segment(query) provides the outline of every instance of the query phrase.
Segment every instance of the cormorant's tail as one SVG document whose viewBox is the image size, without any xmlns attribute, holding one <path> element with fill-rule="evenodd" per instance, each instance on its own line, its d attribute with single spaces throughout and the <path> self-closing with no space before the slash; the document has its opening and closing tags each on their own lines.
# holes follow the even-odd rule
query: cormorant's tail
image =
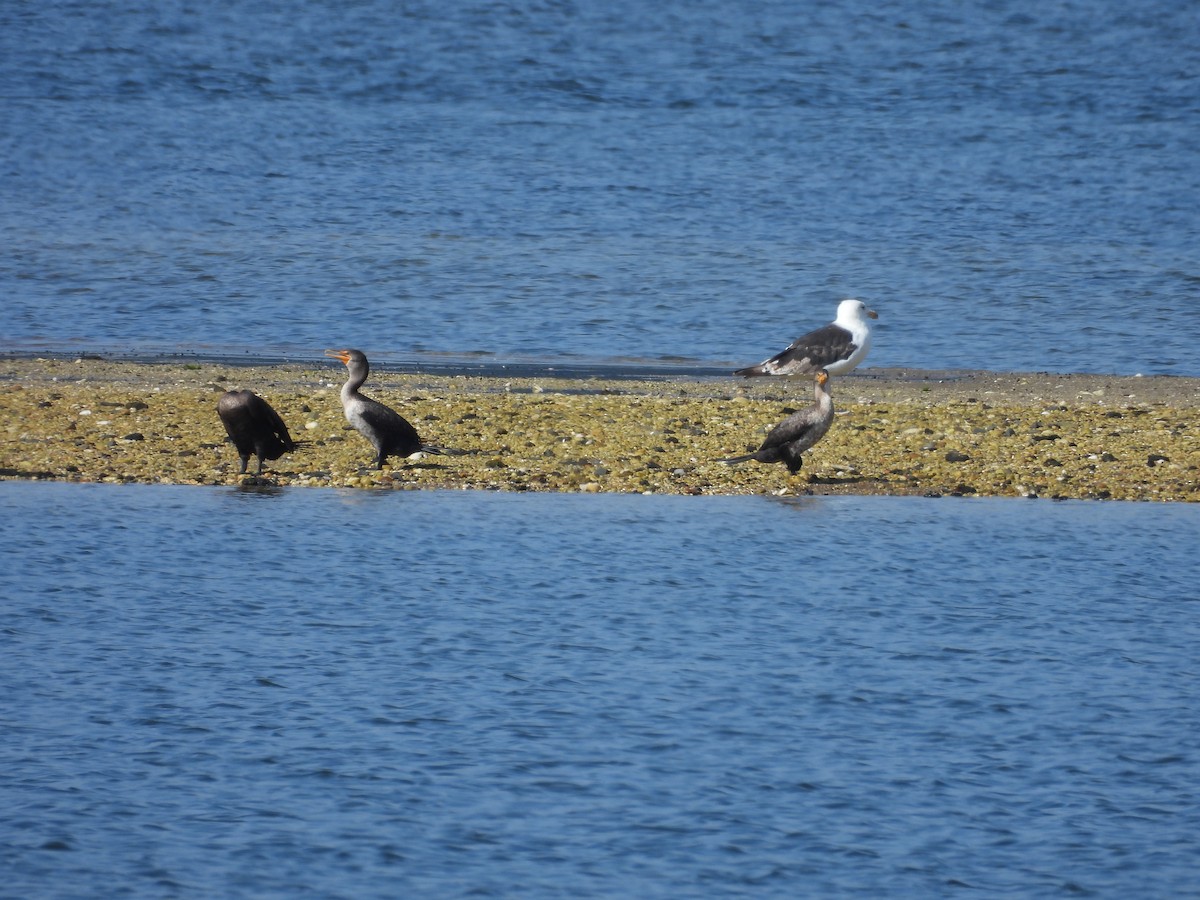
<svg viewBox="0 0 1200 900">
<path fill-rule="evenodd" d="M 755 459 L 757 455 L 757 452 L 720 460 L 719 461 L 729 465 L 735 464 Z"/>
</svg>

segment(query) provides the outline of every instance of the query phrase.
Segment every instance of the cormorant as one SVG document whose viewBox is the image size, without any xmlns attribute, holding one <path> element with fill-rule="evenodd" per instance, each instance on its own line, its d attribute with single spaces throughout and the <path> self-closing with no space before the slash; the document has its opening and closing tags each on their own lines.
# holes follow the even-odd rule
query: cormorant
<svg viewBox="0 0 1200 900">
<path fill-rule="evenodd" d="M 870 319 L 878 319 L 878 314 L 858 299 L 845 299 L 839 303 L 836 320 L 797 339 L 783 351 L 758 365 L 736 370 L 733 374 L 747 377 L 770 375 L 794 375 L 807 374 L 823 368 L 831 375 L 843 375 L 853 370 L 865 358 L 870 346 Z"/>
<path fill-rule="evenodd" d="M 389 407 L 358 392 L 370 372 L 367 356 L 357 349 L 325 350 L 325 356 L 338 359 L 348 368 L 348 377 L 339 394 L 347 421 L 371 443 L 376 453 L 376 467 L 381 469 L 388 455 L 406 458 L 420 451 L 438 454 L 445 453 L 443 449 L 422 443 L 414 426 Z"/>
<path fill-rule="evenodd" d="M 815 375 L 815 403 L 789 416 L 769 433 L 758 450 L 753 453 L 722 460 L 729 465 L 751 460 L 767 463 L 783 462 L 788 466 L 789 474 L 794 475 L 802 468 L 802 453 L 813 446 L 827 433 L 834 418 L 834 409 L 828 385 L 829 375 L 827 370 L 821 369 Z"/>
<path fill-rule="evenodd" d="M 249 458 L 252 453 L 258 457 L 258 474 L 262 474 L 264 461 L 277 459 L 285 453 L 295 450 L 299 445 L 291 438 L 286 426 L 276 411 L 263 399 L 249 390 L 231 391 L 225 392 L 218 401 L 217 412 L 240 457 L 240 474 L 246 473 Z"/>
</svg>

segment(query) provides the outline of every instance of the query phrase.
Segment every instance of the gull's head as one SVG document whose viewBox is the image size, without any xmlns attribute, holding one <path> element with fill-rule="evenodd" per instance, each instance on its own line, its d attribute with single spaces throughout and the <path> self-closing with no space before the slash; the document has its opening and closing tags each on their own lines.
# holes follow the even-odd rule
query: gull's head
<svg viewBox="0 0 1200 900">
<path fill-rule="evenodd" d="M 869 309 L 863 301 L 851 298 L 840 302 L 837 312 L 837 322 L 854 322 L 865 323 L 866 319 L 877 319 L 878 315 L 876 311 Z"/>
</svg>

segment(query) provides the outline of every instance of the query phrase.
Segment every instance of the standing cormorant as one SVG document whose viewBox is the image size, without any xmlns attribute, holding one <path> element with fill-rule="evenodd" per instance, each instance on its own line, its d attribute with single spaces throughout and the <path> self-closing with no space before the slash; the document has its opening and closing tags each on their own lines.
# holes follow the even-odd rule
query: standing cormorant
<svg viewBox="0 0 1200 900">
<path fill-rule="evenodd" d="M 828 385 L 829 375 L 824 368 L 815 374 L 815 403 L 789 416 L 769 433 L 758 450 L 753 453 L 722 460 L 728 464 L 754 460 L 765 463 L 785 462 L 790 474 L 794 475 L 801 469 L 803 452 L 813 446 L 827 433 L 834 418 L 834 409 Z"/>
<path fill-rule="evenodd" d="M 878 314 L 858 299 L 845 299 L 838 305 L 836 320 L 797 339 L 783 351 L 758 365 L 736 370 L 733 374 L 747 377 L 771 375 L 798 375 L 812 373 L 823 367 L 831 375 L 843 375 L 854 369 L 865 358 L 870 346 L 870 319 L 878 319 Z"/>
<path fill-rule="evenodd" d="M 298 444 L 292 440 L 285 424 L 275 410 L 263 399 L 249 390 L 231 391 L 225 392 L 218 401 L 217 412 L 240 457 L 240 474 L 246 474 L 249 457 L 252 453 L 258 457 L 258 474 L 262 475 L 264 460 L 276 460 L 285 453 L 297 449 Z"/>
<path fill-rule="evenodd" d="M 358 392 L 370 372 L 367 356 L 357 349 L 325 350 L 325 356 L 338 359 L 348 368 L 348 377 L 339 394 L 347 421 L 371 443 L 376 453 L 376 467 L 381 469 L 388 456 L 408 457 L 420 451 L 439 454 L 444 453 L 443 449 L 422 443 L 414 426 L 389 407 Z"/>
</svg>

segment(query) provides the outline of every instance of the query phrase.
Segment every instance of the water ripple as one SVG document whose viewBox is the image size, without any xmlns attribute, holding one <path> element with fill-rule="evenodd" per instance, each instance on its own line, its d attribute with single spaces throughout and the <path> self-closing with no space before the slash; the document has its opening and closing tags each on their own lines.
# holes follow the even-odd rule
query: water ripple
<svg viewBox="0 0 1200 900">
<path fill-rule="evenodd" d="M 299 896 L 496 893 L 529 896 L 656 896 L 935 893 L 954 883 L 992 892 L 1162 896 L 1189 891 L 1196 847 L 1200 746 L 1194 673 L 1196 563 L 1189 540 L 1198 511 L 1186 506 L 855 498 L 779 502 L 761 498 L 562 497 L 290 491 L 261 495 L 210 489 L 5 484 L 0 554 L 15 565 L 4 649 L 0 791 L 11 814 L 0 832 L 0 855 L 17 894 L 117 878 L 135 895 L 287 892 Z"/>
</svg>

